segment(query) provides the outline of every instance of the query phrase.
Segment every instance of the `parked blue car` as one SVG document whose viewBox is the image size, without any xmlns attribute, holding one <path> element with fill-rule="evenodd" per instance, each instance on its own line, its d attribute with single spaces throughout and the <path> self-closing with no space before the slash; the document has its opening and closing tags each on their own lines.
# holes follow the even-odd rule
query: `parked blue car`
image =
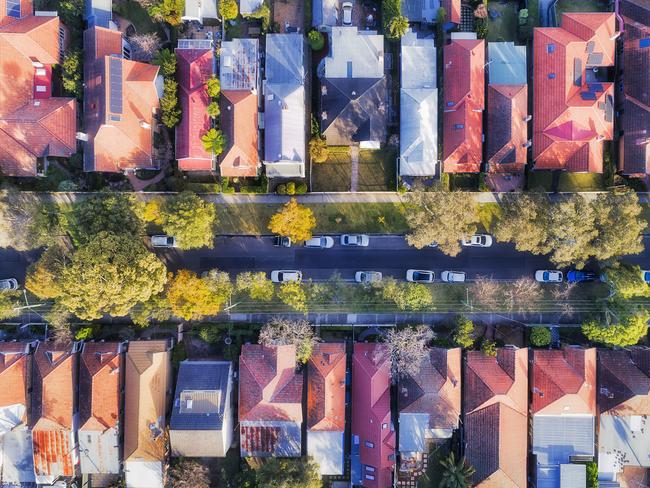
<svg viewBox="0 0 650 488">
<path fill-rule="evenodd" d="M 598 275 L 594 272 L 588 271 L 574 270 L 570 270 L 566 275 L 566 281 L 572 283 L 585 282 L 589 282 L 594 281 L 598 279 Z"/>
</svg>

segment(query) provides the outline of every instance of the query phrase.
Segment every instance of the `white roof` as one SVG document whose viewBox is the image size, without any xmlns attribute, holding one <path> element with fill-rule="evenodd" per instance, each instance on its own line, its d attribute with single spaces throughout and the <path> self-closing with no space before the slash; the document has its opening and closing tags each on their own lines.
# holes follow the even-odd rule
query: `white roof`
<svg viewBox="0 0 650 488">
<path fill-rule="evenodd" d="M 433 38 L 422 39 L 418 39 L 415 32 L 410 30 L 401 39 L 401 89 L 420 88 L 436 88 L 436 50 Z"/>
<path fill-rule="evenodd" d="M 255 12 L 262 4 L 264 0 L 240 0 L 240 5 L 239 9 L 241 14 L 249 14 Z"/>
<path fill-rule="evenodd" d="M 428 448 L 426 438 L 426 434 L 429 424 L 429 414 L 423 413 L 399 413 L 399 451 L 403 453 L 410 452 L 426 452 Z"/>
<path fill-rule="evenodd" d="M 3 434 L 0 441 L 0 486 L 29 486 L 29 484 L 35 483 L 35 478 L 32 453 L 32 438 L 29 429 L 25 426 L 21 426 L 12 431 Z"/>
<path fill-rule="evenodd" d="M 560 467 L 560 488 L 570 488 L 586 486 L 586 465 L 582 464 L 562 464 Z"/>
<path fill-rule="evenodd" d="M 646 416 L 619 416 L 618 415 L 600 415 L 599 445 L 598 460 L 599 478 L 608 479 L 615 481 L 617 473 L 621 472 L 625 466 L 633 466 L 650 468 L 650 419 Z"/>
<path fill-rule="evenodd" d="M 313 457 L 319 463 L 321 475 L 342 475 L 344 471 L 344 432 L 340 431 L 308 431 L 307 436 L 307 447 L 308 455 Z"/>
<path fill-rule="evenodd" d="M 111 428 L 104 431 L 96 430 L 79 430 L 78 435 L 81 474 L 120 474 L 119 439 L 118 428 Z"/>
<path fill-rule="evenodd" d="M 125 468 L 126 488 L 163 488 L 163 470 L 161 462 L 153 461 L 126 461 Z"/>
<path fill-rule="evenodd" d="M 220 78 L 222 90 L 256 90 L 258 79 L 258 39 L 244 39 L 236 38 L 229 41 L 223 42 L 221 46 L 220 65 Z"/>
<path fill-rule="evenodd" d="M 217 10 L 215 1 L 195 0 L 185 0 L 184 14 L 181 20 L 197 20 L 201 22 L 205 19 L 217 19 Z"/>
<path fill-rule="evenodd" d="M 354 26 L 347 27 L 333 27 L 331 34 L 331 55 L 326 58 L 325 69 L 325 78 L 357 78 L 378 79 L 384 77 L 384 40 L 383 35 L 379 35 L 374 31 L 360 31 Z"/>
</svg>

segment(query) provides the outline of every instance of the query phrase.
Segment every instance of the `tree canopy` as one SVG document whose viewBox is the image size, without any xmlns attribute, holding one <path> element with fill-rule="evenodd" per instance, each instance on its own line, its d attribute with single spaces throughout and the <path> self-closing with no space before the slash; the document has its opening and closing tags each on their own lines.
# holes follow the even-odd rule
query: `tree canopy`
<svg viewBox="0 0 650 488">
<path fill-rule="evenodd" d="M 607 278 L 607 282 L 610 286 L 614 294 L 617 298 L 626 299 L 637 297 L 646 297 L 650 296 L 650 286 L 643 279 L 641 267 L 621 263 L 617 266 L 608 268 L 604 271 Z"/>
<path fill-rule="evenodd" d="M 44 251 L 39 260 L 31 264 L 27 271 L 25 283 L 25 288 L 38 297 L 42 299 L 53 299 L 59 297 L 63 292 L 61 285 L 61 274 L 65 266 L 69 259 L 67 251 L 62 246 L 51 246 Z"/>
<path fill-rule="evenodd" d="M 391 328 L 386 334 L 383 339 L 388 348 L 388 352 L 391 363 L 391 375 L 395 381 L 401 376 L 414 376 L 419 373 L 423 363 L 428 355 L 428 344 L 435 336 L 431 328 L 425 325 L 421 325 L 416 327 L 406 327 L 401 329 Z"/>
<path fill-rule="evenodd" d="M 648 320 L 650 320 L 650 313 L 644 310 L 622 314 L 617 322 L 610 324 L 604 324 L 595 319 L 586 321 L 582 326 L 582 332 L 589 340 L 611 346 L 625 347 L 637 344 L 639 340 L 648 333 Z"/>
<path fill-rule="evenodd" d="M 224 21 L 231 20 L 235 19 L 239 12 L 238 5 L 236 0 L 219 0 L 219 11 Z"/>
<path fill-rule="evenodd" d="M 277 291 L 277 295 L 281 302 L 297 311 L 306 313 L 308 311 L 307 302 L 307 297 L 305 291 L 300 283 L 291 281 L 282 283 Z"/>
<path fill-rule="evenodd" d="M 191 192 L 185 191 L 164 201 L 161 211 L 162 230 L 167 234 L 176 237 L 180 249 L 189 249 L 201 247 L 212 248 L 214 239 L 214 226 L 216 222 L 216 210 L 213 204 Z"/>
<path fill-rule="evenodd" d="M 456 318 L 455 330 L 453 336 L 453 342 L 458 346 L 467 349 L 473 347 L 475 338 L 474 337 L 474 325 L 472 321 L 466 317 L 460 316 Z"/>
<path fill-rule="evenodd" d="M 0 293 L 0 320 L 2 320 L 16 316 L 20 313 L 15 307 L 19 306 L 20 293 L 16 291 L 4 291 Z"/>
<path fill-rule="evenodd" d="M 313 348 L 317 340 L 312 326 L 305 320 L 298 320 L 294 321 L 280 318 L 274 318 L 261 328 L 259 339 L 259 343 L 266 346 L 285 345 L 294 345 L 296 348 L 296 358 L 299 363 L 306 364 L 312 355 Z"/>
<path fill-rule="evenodd" d="M 255 483 L 257 487 L 272 488 L 322 488 L 323 485 L 321 479 L 318 466 L 315 461 L 310 458 L 280 458 L 272 457 L 267 459 L 255 473 Z"/>
<path fill-rule="evenodd" d="M 273 299 L 275 292 L 275 285 L 267 277 L 265 272 L 261 271 L 259 272 L 243 272 L 238 275 L 236 279 L 236 287 L 239 292 L 243 291 L 247 292 L 251 300 L 268 302 Z"/>
<path fill-rule="evenodd" d="M 196 273 L 188 270 L 180 270 L 174 276 L 170 275 L 167 291 L 167 298 L 173 315 L 181 318 L 185 320 L 198 320 L 206 316 L 215 315 L 221 310 L 225 302 L 222 296 L 215 293 L 208 280 L 200 278 Z"/>
<path fill-rule="evenodd" d="M 381 289 L 382 297 L 387 300 L 393 301 L 400 310 L 423 310 L 432 305 L 433 301 L 433 297 L 431 291 L 426 285 L 419 283 L 411 283 L 398 281 L 393 278 L 387 277 L 381 283 Z"/>
<path fill-rule="evenodd" d="M 298 204 L 294 197 L 286 203 L 281 211 L 272 216 L 268 226 L 269 230 L 278 235 L 290 237 L 293 242 L 299 242 L 307 240 L 312 237 L 312 231 L 316 224 L 316 220 L 314 216 L 313 211 L 309 208 Z"/>
<path fill-rule="evenodd" d="M 550 329 L 547 327 L 533 327 L 530 332 L 530 341 L 531 345 L 538 347 L 543 347 L 548 346 L 551 342 L 552 338 Z"/>
</svg>

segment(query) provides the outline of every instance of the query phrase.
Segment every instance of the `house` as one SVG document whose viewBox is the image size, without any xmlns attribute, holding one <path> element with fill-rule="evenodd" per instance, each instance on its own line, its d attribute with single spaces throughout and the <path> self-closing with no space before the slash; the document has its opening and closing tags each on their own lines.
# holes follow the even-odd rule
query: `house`
<svg viewBox="0 0 650 488">
<path fill-rule="evenodd" d="M 225 457 L 233 441 L 233 413 L 232 409 L 233 371 L 232 363 L 228 361 L 186 361 L 180 363 L 170 424 L 170 439 L 172 455 L 187 457 Z"/>
<path fill-rule="evenodd" d="M 184 5 L 184 12 L 181 18 L 182 21 L 189 21 L 187 22 L 196 21 L 203 25 L 204 19 L 215 20 L 219 20 L 220 17 L 217 11 L 217 3 L 213 1 L 191 0 L 185 0 Z"/>
<path fill-rule="evenodd" d="M 330 53 L 325 59 L 325 69 L 324 76 L 321 80 L 320 107 L 321 132 L 326 139 L 328 145 L 358 145 L 362 148 L 378 148 L 386 140 L 387 134 L 388 94 L 387 81 L 384 71 L 384 39 L 374 31 L 363 31 L 353 27 L 332 27 Z"/>
<path fill-rule="evenodd" d="M 344 343 L 319 343 L 315 345 L 307 369 L 307 454 L 318 461 L 321 475 L 340 475 L 344 474 L 345 454 L 345 443 L 344 439 L 346 399 L 346 352 Z"/>
<path fill-rule="evenodd" d="M 619 156 L 619 169 L 624 175 L 643 177 L 650 172 L 650 136 L 648 132 L 650 125 L 650 64 L 650 3 L 646 0 L 620 0 L 620 13 L 624 22 L 622 76 L 623 81 L 622 114 L 620 119 Z"/>
<path fill-rule="evenodd" d="M 607 482 L 617 482 L 627 468 L 650 468 L 650 428 L 648 424 L 650 417 L 650 349 L 646 347 L 632 347 L 626 350 L 599 350 L 597 367 L 598 375 L 598 391 L 596 395 L 600 419 L 600 425 L 598 437 L 598 477 L 603 485 Z"/>
<path fill-rule="evenodd" d="M 429 444 L 451 438 L 454 432 L 459 426 L 461 407 L 461 349 L 431 348 L 423 362 L 417 375 L 407 375 L 399 379 L 397 387 L 399 416 L 399 435 L 400 471 L 406 471 L 422 468 L 429 451 Z"/>
<path fill-rule="evenodd" d="M 443 58 L 444 64 L 444 92 L 443 137 L 443 171 L 449 173 L 477 173 L 481 171 L 482 157 L 483 127 L 482 123 L 485 104 L 485 85 L 484 76 L 485 54 L 485 41 L 476 39 L 475 33 L 452 33 L 451 43 L 444 46 Z"/>
<path fill-rule="evenodd" d="M 53 67 L 61 62 L 67 38 L 67 31 L 54 12 L 39 12 L 33 16 L 33 6 L 30 0 L 2 2 L 0 17 L 0 169 L 5 176 L 32 177 L 45 174 L 50 157 L 69 157 L 76 152 L 77 105 L 73 98 L 52 96 Z"/>
<path fill-rule="evenodd" d="M 157 76 L 160 67 L 130 60 L 130 46 L 119 31 L 95 26 L 84 31 L 84 131 L 81 136 L 84 141 L 84 170 L 102 172 L 130 172 L 139 169 L 158 169 L 158 163 L 153 144 L 154 134 L 157 130 L 154 116 L 159 106 L 159 98 L 162 93 L 162 79 Z"/>
<path fill-rule="evenodd" d="M 401 39 L 400 137 L 399 176 L 433 176 L 437 174 L 438 158 L 438 100 L 436 58 L 436 51 L 433 38 L 418 39 L 415 32 L 409 31 Z"/>
<path fill-rule="evenodd" d="M 332 27 L 337 26 L 340 18 L 342 14 L 339 10 L 339 0 L 312 0 L 312 26 L 322 31 L 330 31 Z"/>
<path fill-rule="evenodd" d="M 510 42 L 489 42 L 488 47 L 488 65 L 489 75 L 487 109 L 487 168 L 490 173 L 520 173 L 524 171 L 527 160 L 527 148 L 531 145 L 528 141 L 528 103 L 526 46 L 517 46 Z"/>
<path fill-rule="evenodd" d="M 28 424 L 28 414 L 31 398 L 30 392 L 31 388 L 32 344 L 17 342 L 1 342 L 0 347 L 0 486 L 32 486 L 35 482 L 35 477 L 32 453 L 32 439 Z"/>
<path fill-rule="evenodd" d="M 260 168 L 258 141 L 258 55 L 259 43 L 257 39 L 235 39 L 222 43 L 220 61 L 221 101 L 221 128 L 226 138 L 226 147 L 219 157 L 219 163 L 221 176 L 230 177 L 256 177 Z"/>
<path fill-rule="evenodd" d="M 464 374 L 464 410 L 465 456 L 469 464 L 475 467 L 476 471 L 471 480 L 474 487 L 526 488 L 527 484 L 528 392 L 528 350 L 509 346 L 498 348 L 496 357 L 490 357 L 479 351 L 467 351 L 465 360 Z"/>
<path fill-rule="evenodd" d="M 263 0 L 239 0 L 239 10 L 240 14 L 245 15 L 254 13 L 263 5 Z"/>
<path fill-rule="evenodd" d="M 81 473 L 85 475 L 102 474 L 119 474 L 121 465 L 119 447 L 120 443 L 121 381 L 123 372 L 122 361 L 122 345 L 116 342 L 87 342 L 83 344 L 80 356 L 79 379 L 79 423 L 78 438 Z"/>
<path fill-rule="evenodd" d="M 267 34 L 266 39 L 266 78 L 264 88 L 264 140 L 265 152 L 264 162 L 267 177 L 305 177 L 306 134 L 305 81 L 305 45 L 304 36 L 299 33 L 287 33 L 285 34 Z"/>
<path fill-rule="evenodd" d="M 212 127 L 211 117 L 207 114 L 207 107 L 211 101 L 207 93 L 205 84 L 207 80 L 213 76 L 215 63 L 212 40 L 181 39 L 176 49 L 178 90 L 180 108 L 183 115 L 175 130 L 176 134 L 176 158 L 178 162 L 178 168 L 182 171 L 214 171 L 213 155 L 205 150 L 200 137 Z"/>
<path fill-rule="evenodd" d="M 267 347 L 255 344 L 246 344 L 242 346 L 239 363 L 239 402 L 240 448 L 242 457 L 300 457 L 301 453 L 302 398 L 303 382 L 303 375 L 296 372 L 296 351 L 293 345 Z"/>
<path fill-rule="evenodd" d="M 570 346 L 560 350 L 534 350 L 531 367 L 531 413 L 533 417 L 532 452 L 535 456 L 537 486 L 560 487 L 562 465 L 571 464 L 571 456 L 594 457 L 594 424 L 596 412 L 596 352 L 595 348 L 585 349 L 578 346 Z M 586 467 L 582 464 L 569 468 L 584 473 Z"/>
<path fill-rule="evenodd" d="M 564 170 L 572 172 L 590 172 L 603 173 L 603 141 L 613 139 L 614 97 L 614 67 L 617 31 L 614 13 L 563 13 L 561 27 L 536 28 L 534 32 L 534 84 L 533 157 L 536 170 Z"/>
<path fill-rule="evenodd" d="M 36 348 L 33 360 L 33 381 L 31 422 L 33 449 L 33 460 L 36 483 L 50 485 L 63 479 L 72 479 L 75 475 L 75 466 L 78 461 L 78 453 L 75 441 L 76 420 L 75 403 L 77 377 L 76 370 L 77 352 L 76 345 L 69 347 L 62 347 L 52 342 L 40 342 Z"/>
<path fill-rule="evenodd" d="M 354 343 L 352 369 L 352 425 L 351 480 L 352 484 L 372 488 L 388 488 L 393 486 L 393 471 L 395 463 L 395 432 L 391 417 L 390 388 L 390 360 L 386 345 L 375 343 Z"/>
<path fill-rule="evenodd" d="M 167 340 L 152 340 L 129 342 L 125 363 L 124 451 L 124 467 L 127 488 L 162 488 L 166 453 L 166 444 L 165 437 L 167 405 L 171 390 L 171 347 Z"/>
<path fill-rule="evenodd" d="M 410 22 L 421 23 L 436 23 L 439 9 L 443 8 L 445 12 L 445 23 L 460 24 L 461 16 L 461 0 L 401 0 L 401 14 L 406 17 Z"/>
</svg>

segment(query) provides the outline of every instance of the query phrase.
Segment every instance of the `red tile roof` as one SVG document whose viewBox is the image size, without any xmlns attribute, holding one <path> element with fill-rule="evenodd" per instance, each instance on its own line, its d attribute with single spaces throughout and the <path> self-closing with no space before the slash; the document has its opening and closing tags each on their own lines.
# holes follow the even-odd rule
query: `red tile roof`
<svg viewBox="0 0 650 488">
<path fill-rule="evenodd" d="M 586 349 L 576 347 L 567 347 L 562 350 L 534 350 L 531 380 L 532 399 L 531 410 L 533 414 L 555 415 L 568 414 L 581 414 L 596 415 L 596 348 Z"/>
<path fill-rule="evenodd" d="M 480 172 L 482 160 L 482 112 L 485 107 L 485 85 L 484 76 L 485 54 L 485 42 L 481 40 L 452 40 L 452 42 L 444 47 L 444 93 L 445 111 L 443 117 L 443 171 L 453 173 Z"/>
<path fill-rule="evenodd" d="M 0 407 L 4 407 L 12 405 L 21 404 L 27 407 L 27 388 L 30 386 L 26 383 L 29 377 L 28 367 L 29 365 L 29 347 L 27 344 L 18 342 L 2 342 L 0 345 Z"/>
<path fill-rule="evenodd" d="M 159 109 L 159 101 L 155 83 L 159 67 L 122 58 L 121 32 L 98 27 L 94 27 L 84 32 L 85 59 L 84 64 L 84 130 L 89 138 L 84 147 L 84 166 L 86 171 L 120 172 L 126 169 L 141 168 L 153 168 L 157 166 L 153 158 L 153 133 L 155 122 L 152 111 Z M 111 89 L 111 60 L 121 66 L 116 68 L 114 77 L 121 86 L 121 113 L 111 113 L 110 99 Z M 121 78 L 116 70 L 121 68 Z"/>
<path fill-rule="evenodd" d="M 249 91 L 237 90 L 223 90 L 221 101 L 221 119 L 222 129 L 226 138 L 226 147 L 219 157 L 220 172 L 222 176 L 233 177 L 253 177 L 257 176 L 260 164 L 258 150 L 258 102 L 257 95 Z"/>
<path fill-rule="evenodd" d="M 603 172 L 603 140 L 611 140 L 613 136 L 613 82 L 593 82 L 588 66 L 614 66 L 616 25 L 614 13 L 563 13 L 561 28 L 536 28 L 534 38 L 534 76 L 535 80 L 533 154 L 536 169 L 563 169 L 580 172 Z"/>
<path fill-rule="evenodd" d="M 441 0 L 441 7 L 445 9 L 446 14 L 446 22 L 452 22 L 460 25 L 461 19 L 461 0 Z"/>
<path fill-rule="evenodd" d="M 211 121 L 206 109 L 210 101 L 205 88 L 205 83 L 213 73 L 213 53 L 211 49 L 180 49 L 176 48 L 177 64 L 177 77 L 179 85 L 179 100 L 182 113 L 181 121 L 176 128 L 176 156 L 180 170 L 186 171 L 199 170 L 209 171 L 213 170 L 212 155 L 205 150 L 201 141 L 201 135 L 211 128 Z"/>
<path fill-rule="evenodd" d="M 461 405 L 461 349 L 432 348 L 422 366 L 419 373 L 416 377 L 407 376 L 400 379 L 398 386 L 398 403 L 399 413 L 424 413 L 429 415 L 429 429 L 447 429 L 452 430 L 458 428 Z"/>
<path fill-rule="evenodd" d="M 307 428 L 311 431 L 345 431 L 345 396 L 346 364 L 345 343 L 320 343 L 315 346 L 308 364 L 307 415 Z"/>
<path fill-rule="evenodd" d="M 278 346 L 268 347 L 252 344 L 245 344 L 242 348 L 240 358 L 239 421 L 290 421 L 302 424 L 302 391 L 303 375 L 295 372 L 296 364 L 295 346 Z"/>
<path fill-rule="evenodd" d="M 352 436 L 358 436 L 359 442 L 360 461 L 362 465 L 369 465 L 375 467 L 374 480 L 363 479 L 363 486 L 371 488 L 385 488 L 391 486 L 393 468 L 395 461 L 391 458 L 395 451 L 395 433 L 393 429 L 391 418 L 390 391 L 390 363 L 388 359 L 387 346 L 375 343 L 355 343 L 354 348 L 352 370 Z M 372 443 L 373 447 L 367 447 L 366 442 Z"/>
<path fill-rule="evenodd" d="M 7 25 L 16 21 L 17 19 L 8 15 L 7 14 L 6 4 L 7 4 L 6 0 L 0 0 L 0 27 Z M 20 3 L 20 10 L 21 18 L 32 14 L 33 10 L 33 5 L 31 0 L 21 0 L 17 3 Z"/>
<path fill-rule="evenodd" d="M 601 414 L 622 415 L 626 416 L 633 415 L 650 415 L 650 348 L 642 347 L 633 347 L 627 350 L 598 350 L 598 387 L 597 400 L 599 408 Z"/>
<path fill-rule="evenodd" d="M 120 402 L 120 392 L 121 356 L 119 352 L 119 343 L 113 342 L 89 342 L 84 344 L 80 359 L 79 396 L 79 402 L 80 430 L 97 430 L 102 431 L 117 426 L 118 422 Z"/>
<path fill-rule="evenodd" d="M 34 467 L 37 476 L 52 477 L 73 475 L 73 447 L 71 443 L 74 403 L 75 375 L 75 356 L 69 348 L 62 348 L 51 342 L 40 342 L 34 354 L 34 368 L 31 423 L 32 427 Z"/>
<path fill-rule="evenodd" d="M 488 89 L 488 108 L 487 157 L 490 173 L 501 173 L 520 172 L 524 170 L 527 160 L 527 149 L 525 145 L 528 138 L 527 134 L 528 94 L 527 85 L 503 85 L 489 84 Z"/>
<path fill-rule="evenodd" d="M 37 176 L 37 159 L 49 156 L 56 157 L 70 157 L 76 150 L 76 101 L 71 98 L 51 98 L 51 65 L 59 63 L 59 45 L 58 40 L 60 23 L 58 17 L 30 15 L 0 28 L 0 166 L 4 174 L 10 176 Z M 37 86 L 45 86 L 45 92 L 35 92 Z M 35 67 L 32 62 L 40 62 L 43 67 Z M 45 74 L 39 74 L 38 69 L 43 69 Z"/>
<path fill-rule="evenodd" d="M 510 487 L 525 488 L 527 483 L 527 423 L 528 401 L 527 385 L 528 353 L 527 349 L 499 348 L 496 357 L 489 357 L 478 351 L 470 351 L 466 354 L 464 393 L 466 457 L 469 463 L 477 469 L 472 479 L 475 487 Z"/>
</svg>

